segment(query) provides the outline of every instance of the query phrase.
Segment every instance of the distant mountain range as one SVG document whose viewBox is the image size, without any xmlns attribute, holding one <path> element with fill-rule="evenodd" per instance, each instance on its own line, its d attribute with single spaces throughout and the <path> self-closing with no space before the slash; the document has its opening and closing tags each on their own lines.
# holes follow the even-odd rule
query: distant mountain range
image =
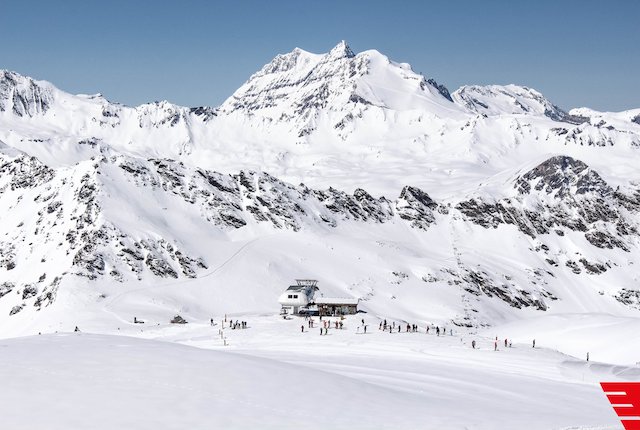
<svg viewBox="0 0 640 430">
<path fill-rule="evenodd" d="M 317 278 L 334 294 L 358 297 L 369 312 L 452 321 L 459 326 L 489 325 L 542 312 L 602 312 L 636 315 L 640 307 L 639 260 L 640 254 L 640 109 L 611 113 L 582 108 L 563 111 L 534 89 L 516 85 L 466 86 L 454 91 L 373 50 L 355 54 L 344 41 L 325 54 L 314 54 L 298 49 L 276 57 L 253 76 L 219 107 L 180 107 L 164 101 L 129 108 L 96 95 L 70 95 L 48 83 L 0 70 L 0 315 L 16 332 L 49 313 L 51 322 L 78 308 L 125 310 L 135 302 L 119 299 L 132 291 L 143 291 L 142 306 L 181 308 L 171 290 L 193 285 L 192 313 L 231 309 L 273 310 L 281 287 L 300 274 Z"/>
</svg>

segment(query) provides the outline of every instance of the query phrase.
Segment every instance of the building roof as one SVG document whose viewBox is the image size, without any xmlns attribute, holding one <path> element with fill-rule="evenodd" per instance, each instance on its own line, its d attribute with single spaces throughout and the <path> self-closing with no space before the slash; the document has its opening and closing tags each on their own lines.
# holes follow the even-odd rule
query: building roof
<svg viewBox="0 0 640 430">
<path fill-rule="evenodd" d="M 360 299 L 354 298 L 337 298 L 321 297 L 314 300 L 317 305 L 357 305 Z"/>
<path fill-rule="evenodd" d="M 316 287 L 318 282 L 317 280 L 309 279 L 296 279 L 296 282 L 298 286 Z"/>
</svg>

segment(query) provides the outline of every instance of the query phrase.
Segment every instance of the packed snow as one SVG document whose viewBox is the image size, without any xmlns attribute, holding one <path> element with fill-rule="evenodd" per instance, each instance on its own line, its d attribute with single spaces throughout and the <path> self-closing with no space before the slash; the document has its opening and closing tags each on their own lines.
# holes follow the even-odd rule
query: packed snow
<svg viewBox="0 0 640 430">
<path fill-rule="evenodd" d="M 132 337 L 77 333 L 62 333 L 1 340 L 0 368 L 3 384 L 0 399 L 3 411 L 3 425 L 13 429 L 49 428 L 53 429 L 84 428 L 109 429 L 119 427 L 156 430 L 182 427 L 269 428 L 324 428 L 328 426 L 391 429 L 464 429 L 526 428 L 535 429 L 618 429 L 617 419 L 600 388 L 597 381 L 638 379 L 640 369 L 579 360 L 542 347 L 534 349 L 525 343 L 495 350 L 490 339 L 480 339 L 475 350 L 469 346 L 469 336 L 414 333 L 379 332 L 376 320 L 364 316 L 371 325 L 367 334 L 355 330 L 361 316 L 348 317 L 342 329 L 330 329 L 328 335 L 319 335 L 317 329 L 299 330 L 306 321 L 282 320 L 277 317 L 242 315 L 248 324 L 248 329 L 223 329 L 227 347 L 217 334 L 224 320 L 216 320 L 216 326 L 193 321 L 180 327 L 155 326 L 147 319 L 141 332 L 130 326 L 124 333 L 156 340 L 143 340 Z"/>
</svg>

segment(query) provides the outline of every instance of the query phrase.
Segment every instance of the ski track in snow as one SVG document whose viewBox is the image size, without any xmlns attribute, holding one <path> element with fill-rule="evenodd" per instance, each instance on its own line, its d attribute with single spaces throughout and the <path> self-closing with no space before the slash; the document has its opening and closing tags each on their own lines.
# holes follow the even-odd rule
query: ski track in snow
<svg viewBox="0 0 640 430">
<path fill-rule="evenodd" d="M 137 293 L 144 291 L 152 290 L 156 291 L 160 288 L 171 288 L 184 283 L 183 281 L 178 281 L 159 286 L 150 286 L 127 290 L 112 297 L 104 306 L 104 310 L 115 315 L 112 309 L 114 308 L 118 301 L 122 300 L 126 295 Z M 225 267 L 230 262 L 244 251 L 248 247 L 260 239 L 261 238 L 255 238 L 244 244 L 236 251 L 214 269 L 198 276 L 201 279 L 213 276 Z"/>
</svg>

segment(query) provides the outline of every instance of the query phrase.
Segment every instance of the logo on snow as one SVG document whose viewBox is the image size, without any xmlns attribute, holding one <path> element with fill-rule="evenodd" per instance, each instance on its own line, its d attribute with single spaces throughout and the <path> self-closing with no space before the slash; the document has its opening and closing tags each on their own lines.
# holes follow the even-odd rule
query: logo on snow
<svg viewBox="0 0 640 430">
<path fill-rule="evenodd" d="M 625 430 L 640 430 L 640 382 L 601 382 L 601 386 L 616 413 L 620 418 Z"/>
</svg>

